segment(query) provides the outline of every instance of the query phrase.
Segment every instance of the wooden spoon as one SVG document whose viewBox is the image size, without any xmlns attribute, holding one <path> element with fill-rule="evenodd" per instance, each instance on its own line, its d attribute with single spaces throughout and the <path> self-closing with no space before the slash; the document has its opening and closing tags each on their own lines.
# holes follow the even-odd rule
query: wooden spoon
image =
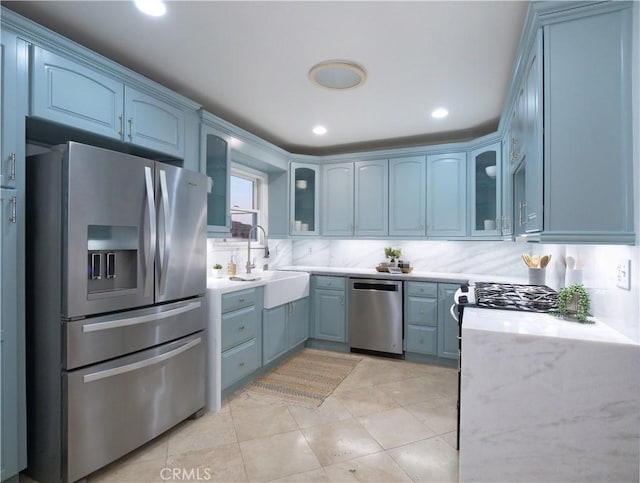
<svg viewBox="0 0 640 483">
<path fill-rule="evenodd" d="M 540 268 L 545 268 L 548 264 L 551 258 L 551 255 L 545 255 L 541 257 L 540 262 Z"/>
<path fill-rule="evenodd" d="M 526 253 L 524 253 L 523 252 L 522 257 L 526 265 L 530 268 L 532 268 L 532 263 L 530 255 Z"/>
<path fill-rule="evenodd" d="M 531 258 L 533 264 L 532 268 L 540 268 L 540 257 L 539 255 L 535 255 Z"/>
</svg>

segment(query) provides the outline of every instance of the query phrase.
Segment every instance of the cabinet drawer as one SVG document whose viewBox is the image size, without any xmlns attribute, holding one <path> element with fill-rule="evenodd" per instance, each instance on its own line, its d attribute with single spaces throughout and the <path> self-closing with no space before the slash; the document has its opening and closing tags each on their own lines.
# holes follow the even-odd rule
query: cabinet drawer
<svg viewBox="0 0 640 483">
<path fill-rule="evenodd" d="M 431 282 L 407 282 L 407 289 L 406 291 L 408 295 L 430 297 L 437 297 L 437 283 Z"/>
<path fill-rule="evenodd" d="M 335 290 L 345 290 L 346 286 L 346 279 L 342 277 L 324 276 L 315 276 L 315 284 L 316 288 L 319 288 Z"/>
<path fill-rule="evenodd" d="M 255 288 L 251 288 L 234 292 L 223 294 L 221 300 L 222 313 L 224 313 L 248 306 L 256 304 L 256 299 L 257 297 Z"/>
<path fill-rule="evenodd" d="M 259 332 L 259 315 L 255 305 L 250 306 L 236 311 L 223 314 L 222 319 L 221 338 L 223 351 L 257 336 Z"/>
<path fill-rule="evenodd" d="M 405 351 L 410 352 L 433 355 L 437 355 L 437 328 L 434 327 L 409 325 L 408 324 L 405 336 Z"/>
<path fill-rule="evenodd" d="M 420 297 L 408 296 L 407 299 L 406 312 L 405 316 L 408 324 L 432 326 L 437 326 L 438 316 L 438 301 L 436 298 L 426 297 Z"/>
<path fill-rule="evenodd" d="M 221 383 L 223 390 L 235 382 L 250 374 L 261 366 L 261 346 L 256 338 L 254 338 L 240 345 L 226 351 L 222 352 L 221 371 Z"/>
</svg>

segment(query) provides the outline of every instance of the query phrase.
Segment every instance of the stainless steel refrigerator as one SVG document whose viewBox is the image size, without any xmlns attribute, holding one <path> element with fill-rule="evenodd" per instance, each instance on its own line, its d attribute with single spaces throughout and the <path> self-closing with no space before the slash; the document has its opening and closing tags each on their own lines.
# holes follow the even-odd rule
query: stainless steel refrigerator
<svg viewBox="0 0 640 483">
<path fill-rule="evenodd" d="M 201 174 L 147 159 L 71 142 L 27 159 L 27 331 L 28 475 L 41 482 L 76 481 L 127 453 L 204 408 L 204 344 L 206 272 L 206 198 L 207 178 Z"/>
</svg>

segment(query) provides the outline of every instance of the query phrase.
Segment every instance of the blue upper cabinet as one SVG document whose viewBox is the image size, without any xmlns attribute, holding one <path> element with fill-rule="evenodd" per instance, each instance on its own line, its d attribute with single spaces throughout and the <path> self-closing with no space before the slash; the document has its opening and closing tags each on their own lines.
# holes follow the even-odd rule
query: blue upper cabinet
<svg viewBox="0 0 640 483">
<path fill-rule="evenodd" d="M 31 87 L 30 115 L 157 151 L 178 158 L 184 158 L 184 111 L 162 100 L 127 86 L 121 81 L 83 63 L 48 51 L 34 45 L 30 61 Z"/>
<path fill-rule="evenodd" d="M 290 212 L 292 218 L 290 224 L 290 234 L 294 236 L 307 236 L 319 234 L 319 218 L 318 214 L 319 204 L 319 192 L 320 170 L 319 166 L 295 163 L 291 163 L 290 168 L 291 183 L 290 186 Z"/>
<path fill-rule="evenodd" d="M 328 164 L 322 166 L 322 208 L 321 212 L 322 226 L 321 233 L 325 236 L 336 236 L 349 237 L 353 236 L 354 224 L 353 206 L 354 192 L 354 163 L 344 163 L 342 164 Z"/>
<path fill-rule="evenodd" d="M 184 154 L 184 128 L 185 116 L 182 110 L 168 104 L 128 86 L 125 86 L 125 111 L 126 123 L 125 130 L 127 138 L 124 140 L 140 146 L 182 158 Z"/>
<path fill-rule="evenodd" d="M 396 236 L 413 237 L 425 235 L 426 185 L 426 162 L 425 155 L 392 159 L 389 162 L 389 236 Z"/>
<path fill-rule="evenodd" d="M 123 83 L 67 58 L 47 51 L 39 47 L 33 47 L 31 62 L 31 104 L 30 115 L 39 117 L 116 139 L 124 139 L 124 92 Z"/>
<path fill-rule="evenodd" d="M 624 2 L 613 2 L 604 6 L 611 10 L 549 24 L 544 27 L 544 231 L 540 240 L 589 243 L 635 243 L 633 220 L 633 181 L 638 175 L 633 173 L 632 132 L 631 56 L 632 50 L 632 5 Z"/>
<path fill-rule="evenodd" d="M 354 233 L 357 237 L 383 237 L 388 235 L 388 208 L 389 204 L 388 193 L 388 160 L 376 160 L 374 161 L 363 161 L 354 163 L 355 177 L 355 188 L 354 197 L 355 219 Z"/>
<path fill-rule="evenodd" d="M 450 238 L 465 237 L 467 233 L 467 156 L 465 152 L 459 153 L 427 156 L 427 236 L 437 238 Z"/>
<path fill-rule="evenodd" d="M 230 236 L 231 229 L 230 206 L 230 159 L 229 144 L 225 135 L 203 122 L 200 127 L 200 149 L 201 171 L 210 178 L 210 187 L 207 197 L 207 231 L 210 236 Z"/>
<path fill-rule="evenodd" d="M 501 233 L 502 222 L 500 188 L 502 180 L 501 151 L 501 143 L 496 143 L 490 146 L 474 150 L 470 153 L 469 172 L 470 185 L 471 233 L 473 237 L 492 237 L 497 238 Z"/>
</svg>

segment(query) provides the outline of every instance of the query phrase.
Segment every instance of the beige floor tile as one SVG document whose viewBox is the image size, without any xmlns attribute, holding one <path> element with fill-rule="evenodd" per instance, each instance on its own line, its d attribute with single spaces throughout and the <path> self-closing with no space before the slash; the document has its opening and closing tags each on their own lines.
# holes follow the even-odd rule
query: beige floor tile
<svg viewBox="0 0 640 483">
<path fill-rule="evenodd" d="M 319 468 L 305 472 L 294 474 L 275 480 L 271 480 L 272 482 L 287 483 L 331 483 L 332 481 L 326 473 L 324 468 Z"/>
<path fill-rule="evenodd" d="M 378 442 L 383 448 L 388 449 L 435 436 L 435 432 L 428 428 L 409 412 L 403 408 L 396 408 L 357 418 L 360 423 Z"/>
<path fill-rule="evenodd" d="M 213 449 L 202 450 L 194 452 L 179 454 L 168 457 L 166 466 L 172 471 L 177 470 L 183 472 L 176 478 L 170 478 L 169 481 L 183 481 L 185 476 L 192 475 L 188 480 L 195 480 L 219 482 L 247 482 L 247 477 L 244 468 L 243 458 L 238 443 L 231 444 L 217 447 Z"/>
<path fill-rule="evenodd" d="M 381 391 L 377 391 L 371 388 L 365 387 L 360 387 L 341 392 L 335 395 L 351 414 L 357 417 L 371 414 L 396 407 L 400 405 L 389 395 Z"/>
<path fill-rule="evenodd" d="M 208 413 L 198 419 L 187 421 L 174 428 L 168 435 L 168 455 L 173 455 L 213 448 L 224 445 L 237 442 L 236 432 L 234 427 L 231 413 Z"/>
<path fill-rule="evenodd" d="M 265 406 L 249 409 L 242 409 L 232 410 L 232 416 L 238 439 L 239 442 L 292 431 L 298 429 L 298 427 L 287 406 L 278 405 L 276 406 Z"/>
<path fill-rule="evenodd" d="M 332 464 L 381 451 L 383 449 L 370 434 L 354 419 L 342 421 L 308 428 L 303 430 L 303 434 L 320 462 L 324 466 Z"/>
<path fill-rule="evenodd" d="M 412 481 L 408 476 L 388 454 L 381 452 L 325 467 L 325 472 L 333 482 L 396 482 L 410 482 Z"/>
<path fill-rule="evenodd" d="M 159 459 L 167 457 L 168 447 L 168 436 L 164 434 L 147 443 L 133 452 L 127 455 L 123 459 L 129 464 L 143 461 Z"/>
<path fill-rule="evenodd" d="M 282 399 L 249 391 L 244 389 L 226 399 L 223 404 L 226 402 L 229 406 L 231 411 L 242 409 L 250 409 L 267 406 L 281 406 L 286 405 L 286 401 Z"/>
<path fill-rule="evenodd" d="M 413 481 L 428 482 L 458 482 L 458 452 L 450 446 L 439 436 L 386 451 L 409 476 Z"/>
<path fill-rule="evenodd" d="M 446 388 L 442 388 L 439 383 L 434 381 L 430 376 L 420 376 L 418 377 L 396 382 L 379 385 L 376 389 L 385 393 L 395 400 L 401 406 L 409 405 L 427 401 L 442 397 L 446 394 Z"/>
<path fill-rule="evenodd" d="M 94 473 L 86 480 L 90 483 L 108 483 L 106 482 L 130 483 L 163 482 L 161 472 L 166 466 L 166 458 L 160 458 L 132 463 L 125 461 L 117 461 Z"/>
<path fill-rule="evenodd" d="M 336 396 L 330 396 L 318 407 L 312 408 L 295 405 L 289 405 L 289 409 L 299 428 L 303 429 L 321 424 L 329 423 L 349 419 L 353 416 L 340 401 Z"/>
<path fill-rule="evenodd" d="M 446 433 L 441 435 L 441 438 L 445 440 L 452 448 L 456 449 L 457 445 L 457 431 L 451 431 L 453 432 Z"/>
<path fill-rule="evenodd" d="M 241 442 L 240 447 L 242 453 L 247 475 L 250 481 L 268 481 L 319 468 L 320 464 L 301 431 L 297 431 Z"/>
<path fill-rule="evenodd" d="M 407 406 L 405 408 L 410 412 L 418 419 L 438 434 L 448 433 L 457 429 L 457 413 L 456 400 L 448 397 L 441 397 L 430 401 Z"/>
</svg>

